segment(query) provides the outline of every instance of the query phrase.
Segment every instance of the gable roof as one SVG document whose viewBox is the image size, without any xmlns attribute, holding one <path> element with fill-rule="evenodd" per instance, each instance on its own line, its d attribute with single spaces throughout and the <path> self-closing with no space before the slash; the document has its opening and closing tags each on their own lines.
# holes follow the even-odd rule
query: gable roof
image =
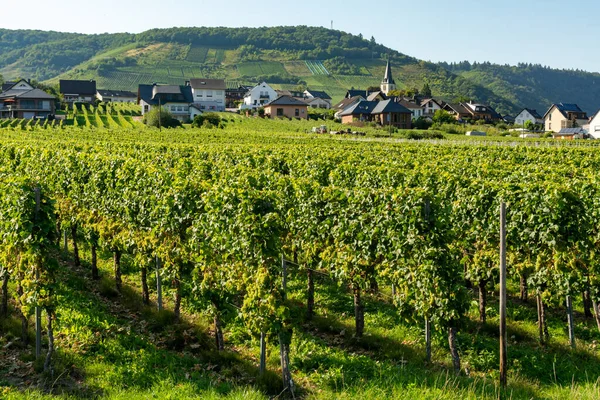
<svg viewBox="0 0 600 400">
<path fill-rule="evenodd" d="M 556 107 L 566 119 L 568 117 L 567 113 L 570 112 L 577 113 L 581 113 L 585 114 L 585 112 L 584 111 L 580 109 L 578 105 L 573 103 L 555 103 L 550 106 L 550 107 L 546 113 L 545 113 L 543 118 L 545 119 L 547 115 L 551 112 L 554 107 Z"/>
<path fill-rule="evenodd" d="M 413 102 L 407 101 L 406 99 L 402 99 L 396 102 L 400 104 L 409 110 L 412 109 L 423 109 L 423 106 L 420 105 Z"/>
<path fill-rule="evenodd" d="M 380 101 L 374 101 L 362 100 L 345 110 L 340 114 L 341 116 L 354 115 L 379 114 L 384 113 L 399 113 L 412 114 L 410 110 L 391 99 Z"/>
<path fill-rule="evenodd" d="M 17 83 L 13 81 L 7 81 L 3 83 L 1 89 L 2 92 L 9 90 L 11 87 Z"/>
<path fill-rule="evenodd" d="M 320 98 L 326 100 L 330 100 L 332 99 L 326 92 L 322 91 L 317 91 L 308 89 L 304 92 L 307 93 L 308 93 L 308 95 L 316 98 Z"/>
<path fill-rule="evenodd" d="M 371 93 L 374 93 L 372 91 L 356 89 L 351 89 L 349 90 L 348 90 L 345 97 L 348 98 L 357 97 L 355 96 L 360 96 L 364 98 L 368 97 Z"/>
<path fill-rule="evenodd" d="M 371 92 L 367 98 L 367 100 L 372 101 L 376 100 L 380 95 L 382 99 L 386 101 L 387 97 L 384 92 L 380 91 L 374 91 L 376 92 Z"/>
<path fill-rule="evenodd" d="M 29 82 L 24 79 L 22 79 L 18 81 L 6 82 L 6 83 L 2 85 L 2 92 L 5 92 L 9 90 L 31 90 L 35 88 Z M 17 85 L 21 87 L 16 87 Z"/>
<path fill-rule="evenodd" d="M 11 89 L 7 91 L 0 94 L 0 99 L 16 98 L 25 99 L 33 99 L 54 100 L 55 96 L 49 94 L 39 89 L 22 90 L 16 89 Z"/>
<path fill-rule="evenodd" d="M 453 111 L 460 115 L 461 114 L 466 114 L 470 115 L 470 112 L 461 104 L 446 103 L 444 107 L 445 108 L 449 108 Z"/>
<path fill-rule="evenodd" d="M 138 100 L 142 100 L 148 104 L 153 105 L 159 105 L 159 98 L 163 98 L 161 101 L 165 104 L 164 97 L 158 95 L 176 95 L 179 99 L 168 100 L 169 103 L 176 103 L 189 104 L 193 103 L 192 91 L 190 86 L 162 85 L 139 85 L 138 90 Z"/>
<path fill-rule="evenodd" d="M 96 86 L 96 80 L 60 80 L 59 85 L 60 87 L 59 92 L 63 94 L 91 95 L 95 96 L 97 91 Z"/>
<path fill-rule="evenodd" d="M 441 108 L 443 108 L 443 102 L 441 101 L 439 101 L 434 98 L 426 98 L 421 100 L 421 105 L 424 106 L 429 102 L 431 101 L 438 105 Z"/>
<path fill-rule="evenodd" d="M 361 100 L 355 104 L 354 104 L 341 112 L 340 116 L 355 115 L 370 115 L 376 107 L 378 102 L 365 100 Z"/>
<path fill-rule="evenodd" d="M 392 100 L 393 99 L 387 99 L 389 100 L 379 101 L 376 106 L 372 113 L 372 114 L 391 113 L 405 113 L 412 114 L 412 112 L 401 104 Z"/>
<path fill-rule="evenodd" d="M 225 80 L 221 79 L 207 79 L 201 78 L 203 79 L 191 79 L 190 84 L 193 89 L 199 89 L 226 90 L 226 85 Z"/>
<path fill-rule="evenodd" d="M 343 110 L 353 104 L 361 100 L 365 100 L 364 97 L 360 96 L 356 96 L 349 98 L 345 98 L 335 105 L 332 108 L 340 110 Z"/>
<path fill-rule="evenodd" d="M 98 89 L 97 92 L 99 94 L 103 97 L 134 97 L 134 99 L 137 95 L 136 93 L 129 91 L 116 90 L 104 89 Z"/>
<path fill-rule="evenodd" d="M 303 106 L 307 107 L 306 103 L 293 97 L 289 96 L 279 96 L 278 98 L 265 105 L 264 107 L 272 106 L 277 105 L 286 106 L 284 105 L 293 106 Z"/>
<path fill-rule="evenodd" d="M 542 119 L 542 118 L 535 109 L 524 108 L 517 116 L 521 114 L 523 111 L 527 111 L 530 115 L 537 119 Z"/>
</svg>

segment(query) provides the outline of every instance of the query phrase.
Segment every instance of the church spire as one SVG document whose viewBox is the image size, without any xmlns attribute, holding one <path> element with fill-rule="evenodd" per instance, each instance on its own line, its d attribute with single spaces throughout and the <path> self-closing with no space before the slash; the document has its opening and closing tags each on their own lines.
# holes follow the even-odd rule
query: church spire
<svg viewBox="0 0 600 400">
<path fill-rule="evenodd" d="M 395 84 L 395 82 L 392 75 L 391 65 L 389 60 L 388 59 L 386 69 L 383 81 L 381 82 L 384 84 Z"/>
<path fill-rule="evenodd" d="M 380 86 L 382 92 L 386 95 L 387 95 L 392 91 L 396 90 L 396 85 L 392 75 L 392 71 L 391 66 L 389 59 L 388 59 L 386 67 L 385 74 Z"/>
</svg>

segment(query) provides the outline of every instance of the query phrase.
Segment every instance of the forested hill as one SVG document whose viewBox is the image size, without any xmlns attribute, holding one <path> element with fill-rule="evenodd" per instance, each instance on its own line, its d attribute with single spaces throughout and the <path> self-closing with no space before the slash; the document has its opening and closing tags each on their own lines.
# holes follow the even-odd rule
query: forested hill
<svg viewBox="0 0 600 400">
<path fill-rule="evenodd" d="M 400 89 L 411 91 L 428 83 L 434 95 L 446 100 L 470 99 L 491 104 L 501 113 L 514 113 L 523 107 L 537 108 L 542 114 L 551 102 L 575 102 L 590 113 L 600 106 L 600 92 L 593 90 L 600 75 L 577 71 L 565 71 L 527 65 L 513 67 L 488 64 L 435 64 L 419 60 L 378 44 L 375 38 L 365 38 L 339 31 L 316 27 L 297 26 L 264 28 L 184 28 L 154 29 L 138 34 L 125 33 L 92 35 L 24 30 L 0 30 L 0 72 L 6 80 L 20 77 L 31 78 L 55 85 L 60 78 L 96 79 L 100 88 L 135 90 L 140 83 L 182 83 L 187 77 L 225 78 L 230 86 L 266 80 L 277 88 L 293 88 L 299 85 L 329 92 L 335 100 L 341 98 L 347 89 L 378 86 L 383 75 L 386 58 L 392 59 L 394 76 Z"/>
</svg>

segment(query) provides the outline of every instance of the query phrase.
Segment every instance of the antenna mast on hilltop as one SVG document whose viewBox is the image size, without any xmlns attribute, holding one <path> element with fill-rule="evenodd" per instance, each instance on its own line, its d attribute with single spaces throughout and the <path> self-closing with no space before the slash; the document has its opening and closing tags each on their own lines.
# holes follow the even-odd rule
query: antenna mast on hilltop
<svg viewBox="0 0 600 400">
<path fill-rule="evenodd" d="M 333 30 L 334 22 L 335 21 L 331 20 L 331 30 Z"/>
</svg>

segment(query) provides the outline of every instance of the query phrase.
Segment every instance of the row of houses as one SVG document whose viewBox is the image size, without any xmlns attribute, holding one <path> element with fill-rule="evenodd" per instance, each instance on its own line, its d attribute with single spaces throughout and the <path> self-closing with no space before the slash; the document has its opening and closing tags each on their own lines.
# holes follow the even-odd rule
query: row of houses
<svg viewBox="0 0 600 400">
<path fill-rule="evenodd" d="M 419 96 L 405 97 L 391 95 L 397 88 L 390 63 L 388 62 L 379 90 L 368 90 L 350 89 L 342 100 L 333 106 L 331 97 L 325 92 L 308 89 L 304 91 L 276 90 L 267 83 L 262 82 L 255 86 L 240 86 L 236 88 L 227 88 L 224 79 L 192 79 L 185 81 L 183 85 L 139 85 L 137 93 L 127 91 L 97 89 L 95 80 L 59 80 L 59 90 L 63 101 L 71 106 L 75 103 L 114 102 L 126 102 L 139 104 L 143 115 L 158 106 L 166 108 L 179 120 L 186 121 L 205 111 L 225 111 L 228 107 L 248 111 L 264 107 L 265 115 L 272 118 L 281 117 L 308 119 L 308 108 L 334 109 L 336 117 L 344 123 L 371 122 L 406 129 L 412 128 L 412 121 L 419 118 L 432 119 L 438 110 L 445 110 L 459 122 L 483 120 L 487 122 L 503 121 L 525 127 L 529 122 L 546 131 L 555 132 L 555 136 L 569 138 L 575 135 L 588 133 L 594 136 L 600 136 L 600 118 L 598 114 L 591 118 L 576 104 L 564 103 L 554 103 L 542 117 L 535 109 L 525 108 L 515 117 L 502 116 L 489 105 L 471 102 L 449 103 L 436 98 Z M 33 87 L 28 80 L 3 83 L 0 95 L 0 118 L 47 118 L 55 114 L 57 100 L 55 96 Z"/>
</svg>

